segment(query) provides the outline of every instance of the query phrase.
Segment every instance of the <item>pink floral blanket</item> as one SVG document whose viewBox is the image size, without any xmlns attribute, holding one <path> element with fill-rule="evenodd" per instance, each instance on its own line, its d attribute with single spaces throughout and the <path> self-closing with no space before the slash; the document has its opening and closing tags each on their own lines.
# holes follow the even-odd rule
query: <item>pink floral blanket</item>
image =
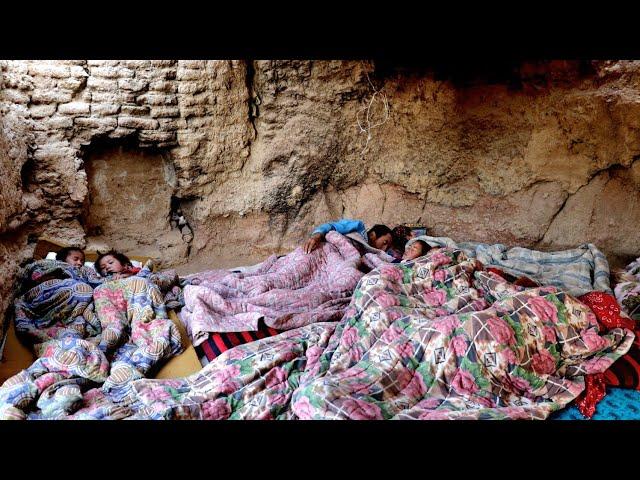
<svg viewBox="0 0 640 480">
<path fill-rule="evenodd" d="M 310 254 L 305 254 L 300 247 L 284 257 L 271 256 L 252 273 L 235 273 L 224 270 L 209 271 L 189 277 L 192 284 L 184 288 L 185 306 L 180 313 L 180 317 L 196 346 L 203 342 L 211 332 L 227 332 L 257 330 L 259 320 L 263 319 L 267 326 L 280 330 L 287 330 L 318 322 L 337 321 L 341 319 L 359 280 L 370 268 L 393 259 L 382 253 L 379 258 L 369 252 L 363 260 L 358 251 L 347 238 L 336 232 L 329 232 L 324 243 Z"/>
<path fill-rule="evenodd" d="M 383 265 L 362 278 L 341 321 L 314 323 L 226 351 L 199 372 L 184 379 L 168 380 L 141 379 L 131 383 L 133 401 L 130 405 L 133 418 L 188 419 L 542 419 L 564 407 L 584 389 L 584 375 L 602 372 L 629 349 L 635 336 L 630 330 L 615 328 L 603 335 L 591 310 L 575 298 L 552 287 L 525 288 L 516 286 L 489 272 L 478 270 L 478 265 L 460 250 L 437 249 L 411 263 Z"/>
</svg>

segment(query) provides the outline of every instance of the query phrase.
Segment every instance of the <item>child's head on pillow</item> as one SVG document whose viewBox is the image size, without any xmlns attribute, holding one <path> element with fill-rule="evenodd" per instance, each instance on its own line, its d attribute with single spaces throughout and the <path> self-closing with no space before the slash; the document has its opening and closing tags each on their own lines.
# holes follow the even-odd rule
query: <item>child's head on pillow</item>
<svg viewBox="0 0 640 480">
<path fill-rule="evenodd" d="M 79 267 L 83 266 L 85 261 L 85 256 L 83 250 L 78 247 L 72 246 L 63 248 L 56 253 L 56 260 L 62 261 L 74 266 Z"/>
</svg>

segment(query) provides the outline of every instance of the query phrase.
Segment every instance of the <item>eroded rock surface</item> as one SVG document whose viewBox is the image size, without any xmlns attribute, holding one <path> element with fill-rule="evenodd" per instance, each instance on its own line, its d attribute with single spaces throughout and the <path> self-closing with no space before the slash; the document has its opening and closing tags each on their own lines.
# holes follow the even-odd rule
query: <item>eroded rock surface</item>
<svg viewBox="0 0 640 480">
<path fill-rule="evenodd" d="M 24 117 L 24 155 L 18 160 L 3 153 L 2 180 L 23 196 L 0 206 L 3 236 L 12 221 L 34 237 L 48 235 L 69 243 L 116 246 L 127 251 L 161 258 L 163 266 L 177 266 L 184 271 L 251 263 L 271 253 L 284 253 L 300 243 L 315 223 L 343 216 L 359 217 L 370 223 L 422 222 L 430 226 L 434 235 L 548 249 L 564 248 L 592 240 L 617 264 L 640 253 L 640 240 L 636 232 L 640 144 L 640 62 L 624 61 L 522 63 L 502 78 L 488 80 L 469 74 L 460 79 L 441 71 L 380 68 L 370 61 L 172 61 L 71 61 L 3 61 L 0 97 L 4 111 Z M 149 170 L 149 182 L 162 191 L 162 200 L 151 200 L 143 215 L 149 222 L 147 236 L 135 235 L 137 217 L 120 215 L 121 223 L 103 212 L 120 212 L 127 197 L 106 193 L 99 209 L 91 210 L 91 191 L 107 190 L 110 161 L 114 160 L 113 176 L 129 177 Z M 132 205 L 152 188 L 136 181 L 127 186 Z M 116 153 L 126 145 L 136 166 L 115 168 Z M 186 236 L 171 219 L 182 214 L 192 234 Z M 96 170 L 88 165 L 98 157 L 104 164 Z M 162 164 L 162 175 L 147 162 Z M 14 176 L 22 170 L 22 185 Z"/>
<path fill-rule="evenodd" d="M 22 191 L 22 184 L 21 177 L 27 160 L 30 135 L 27 123 L 19 114 L 3 109 L 0 119 L 0 349 L 6 326 L 5 312 L 13 299 L 14 292 L 13 288 L 20 263 L 32 255 L 33 248 L 28 246 L 28 229 L 26 225 L 28 218 L 27 214 L 28 194 Z"/>
</svg>

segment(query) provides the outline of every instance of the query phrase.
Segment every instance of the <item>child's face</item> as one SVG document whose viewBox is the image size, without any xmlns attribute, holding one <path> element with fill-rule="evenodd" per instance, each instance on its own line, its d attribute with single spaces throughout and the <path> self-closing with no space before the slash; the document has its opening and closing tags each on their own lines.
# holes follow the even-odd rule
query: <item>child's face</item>
<svg viewBox="0 0 640 480">
<path fill-rule="evenodd" d="M 391 247 L 392 243 L 392 235 L 387 233 L 378 237 L 374 233 L 372 236 L 372 241 L 373 240 L 371 244 L 373 247 L 383 251 L 385 251 Z"/>
<path fill-rule="evenodd" d="M 101 259 L 99 263 L 100 269 L 104 276 L 109 274 L 122 272 L 125 268 L 120 261 L 111 255 L 107 255 Z"/>
<path fill-rule="evenodd" d="M 70 252 L 69 252 L 65 260 L 65 262 L 69 264 L 77 267 L 81 267 L 84 263 L 85 260 L 83 252 L 79 251 L 72 251 Z"/>
<path fill-rule="evenodd" d="M 412 260 L 419 257 L 423 255 L 422 251 L 423 249 L 422 243 L 419 241 L 417 241 L 408 246 L 402 258 L 404 260 Z"/>
</svg>

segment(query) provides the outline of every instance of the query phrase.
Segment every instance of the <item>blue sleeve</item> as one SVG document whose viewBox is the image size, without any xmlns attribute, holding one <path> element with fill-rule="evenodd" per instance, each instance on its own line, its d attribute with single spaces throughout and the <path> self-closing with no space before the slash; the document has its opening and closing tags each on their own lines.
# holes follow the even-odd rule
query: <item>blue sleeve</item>
<svg viewBox="0 0 640 480">
<path fill-rule="evenodd" d="M 311 234 L 320 233 L 325 236 L 329 231 L 334 230 L 344 235 L 349 233 L 356 232 L 360 233 L 364 237 L 366 238 L 366 231 L 364 223 L 360 220 L 342 219 L 338 221 L 326 223 L 316 227 Z"/>
</svg>

